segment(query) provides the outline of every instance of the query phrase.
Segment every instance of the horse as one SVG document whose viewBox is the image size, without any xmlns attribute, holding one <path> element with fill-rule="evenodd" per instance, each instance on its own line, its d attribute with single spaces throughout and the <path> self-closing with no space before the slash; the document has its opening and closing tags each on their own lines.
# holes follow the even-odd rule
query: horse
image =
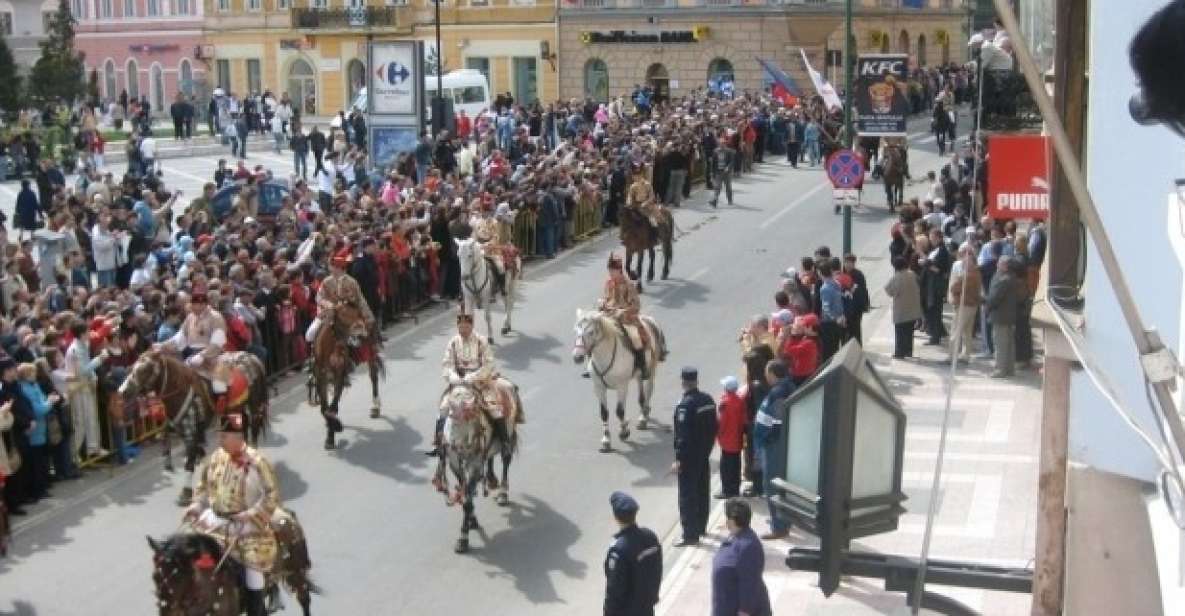
<svg viewBox="0 0 1185 616">
<path fill-rule="evenodd" d="M 654 267 L 656 258 L 655 247 L 661 243 L 664 259 L 661 278 L 665 280 L 669 277 L 670 265 L 673 258 L 673 244 L 674 222 L 670 211 L 664 207 L 660 207 L 660 217 L 657 229 L 651 226 L 646 216 L 632 208 L 623 208 L 621 215 L 620 237 L 625 250 L 625 266 L 627 271 L 637 282 L 638 291 L 642 290 L 642 275 L 645 264 L 645 254 L 649 252 L 650 260 L 646 281 L 653 282 L 655 274 Z M 633 262 L 634 254 L 638 257 L 636 271 Z"/>
<path fill-rule="evenodd" d="M 381 410 L 378 384 L 380 377 L 385 377 L 385 367 L 380 356 L 381 340 L 376 330 L 368 329 L 360 309 L 349 304 L 342 304 L 321 313 L 322 324 L 313 342 L 312 349 L 313 362 L 310 380 L 310 403 L 317 403 L 326 422 L 327 434 L 324 446 L 326 450 L 336 449 L 335 434 L 343 430 L 343 426 L 338 417 L 338 405 L 344 389 L 349 386 L 350 376 L 357 363 L 365 362 L 368 368 L 372 392 L 371 418 L 379 418 Z M 332 384 L 332 398 L 328 395 Z"/>
<path fill-rule="evenodd" d="M 446 504 L 450 506 L 461 503 L 463 513 L 463 523 L 454 550 L 458 554 L 467 552 L 469 548 L 468 531 L 480 529 L 474 510 L 477 484 L 485 477 L 484 495 L 488 496 L 490 488 L 496 491 L 495 501 L 500 507 L 509 505 L 509 468 L 518 444 L 517 420 L 522 411 L 522 403 L 516 386 L 500 377 L 495 385 L 505 419 L 506 440 L 498 438 L 480 395 L 472 386 L 465 384 L 450 387 L 445 393 L 443 402 L 447 415 L 441 459 L 456 480 L 456 489 L 449 495 L 446 475 L 443 490 L 446 494 Z M 494 471 L 493 460 L 497 454 L 502 459 L 502 476 L 500 482 Z"/>
<path fill-rule="evenodd" d="M 166 417 L 163 434 L 163 453 L 165 469 L 173 471 L 171 451 L 172 433 L 177 432 L 185 445 L 186 456 L 184 468 L 189 475 L 189 480 L 182 490 L 177 500 L 179 507 L 188 505 L 192 497 L 192 476 L 196 465 L 204 455 L 205 432 L 216 410 L 213 395 L 207 382 L 200 374 L 174 355 L 149 349 L 133 364 L 118 391 L 126 404 L 131 404 L 137 396 L 155 392 L 165 409 Z M 231 352 L 223 355 L 218 361 L 239 369 L 247 381 L 247 399 L 245 405 L 248 417 L 248 439 L 254 447 L 265 430 L 269 394 L 266 381 L 266 371 L 262 362 L 253 354 L 245 352 Z"/>
<path fill-rule="evenodd" d="M 906 169 L 906 154 L 902 146 L 897 144 L 886 144 L 883 157 L 883 179 L 888 207 L 891 212 L 903 203 L 904 180 Z"/>
<path fill-rule="evenodd" d="M 877 136 L 861 136 L 858 140 L 858 148 L 863 151 L 866 165 L 871 172 L 873 180 L 879 179 L 881 172 L 877 169 L 879 148 L 881 138 Z"/>
<path fill-rule="evenodd" d="M 601 453 L 611 452 L 607 390 L 616 390 L 616 415 L 620 423 L 619 438 L 626 442 L 631 434 L 625 415 L 625 401 L 628 397 L 631 381 L 637 381 L 641 414 L 636 423 L 638 430 L 647 430 L 651 410 L 650 406 L 658 364 L 665 355 L 665 339 L 662 331 L 652 318 L 643 316 L 641 320 L 648 332 L 651 343 L 645 354 L 649 379 L 643 379 L 628 348 L 627 334 L 615 320 L 598 311 L 586 311 L 577 309 L 576 338 L 573 354 L 574 362 L 583 366 L 586 357 L 591 358 L 590 372 L 599 403 L 602 426 Z"/>
<path fill-rule="evenodd" d="M 482 253 L 481 245 L 474 238 L 454 239 L 457 249 L 457 255 L 460 265 L 464 301 L 463 310 L 472 314 L 476 310 L 484 308 L 488 342 L 493 343 L 492 328 L 492 305 L 497 298 L 495 279 L 494 266 Z M 501 294 L 505 304 L 505 317 L 500 333 L 505 336 L 512 331 L 512 315 L 514 306 L 516 289 L 521 270 L 521 258 L 515 250 L 508 250 L 503 252 L 506 263 L 505 284 Z"/>
<path fill-rule="evenodd" d="M 187 616 L 194 614 L 217 616 L 238 616 L 246 611 L 242 566 L 227 555 L 218 541 L 201 533 L 178 533 L 161 542 L 147 536 L 149 545 L 153 552 L 153 579 L 156 589 L 159 616 Z M 267 600 L 266 612 L 271 613 L 282 609 L 278 591 L 281 584 L 297 598 L 304 616 L 310 616 L 311 594 L 321 592 L 308 575 L 311 565 L 304 533 L 294 513 L 278 508 L 273 515 L 272 524 L 279 546 L 273 570 L 267 577 L 265 592 Z"/>
</svg>

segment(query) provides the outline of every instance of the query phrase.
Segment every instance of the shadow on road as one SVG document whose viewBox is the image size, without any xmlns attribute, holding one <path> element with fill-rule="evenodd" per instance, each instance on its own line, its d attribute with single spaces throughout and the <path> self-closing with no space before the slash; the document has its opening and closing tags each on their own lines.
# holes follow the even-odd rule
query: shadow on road
<svg viewBox="0 0 1185 616">
<path fill-rule="evenodd" d="M 417 430 L 413 429 L 403 417 L 396 418 L 382 417 L 376 420 L 360 419 L 355 423 L 347 426 L 347 432 L 354 435 L 345 447 L 339 450 L 339 457 L 352 465 L 358 466 L 401 483 L 424 484 L 426 479 L 412 471 L 426 468 L 428 459 L 419 449 L 424 440 Z M 384 423 L 388 426 L 379 429 L 368 426 Z"/>
<path fill-rule="evenodd" d="M 556 574 L 575 579 L 584 579 L 587 574 L 587 565 L 572 558 L 567 552 L 578 541 L 582 534 L 578 526 L 539 499 L 522 493 L 508 506 L 507 529 L 488 536 L 479 530 L 480 540 L 476 542 L 471 555 L 479 561 L 496 569 L 485 573 L 490 578 L 503 578 L 513 582 L 516 589 L 532 604 L 565 603 L 556 590 L 553 579 Z M 489 499 L 479 501 L 477 513 L 479 519 L 502 513 Z M 458 511 L 457 521 L 459 526 L 460 516 Z M 547 541 L 536 540 L 542 537 Z"/>
<path fill-rule="evenodd" d="M 34 616 L 38 613 L 31 603 L 20 600 L 14 600 L 12 603 L 13 609 L 12 611 L 0 609 L 0 616 Z"/>
<path fill-rule="evenodd" d="M 274 464 L 274 470 L 279 484 L 279 488 L 282 501 L 293 500 L 297 499 L 304 495 L 308 489 L 308 484 L 298 473 L 293 470 L 284 462 L 278 462 Z"/>
<path fill-rule="evenodd" d="M 543 361 L 553 364 L 563 364 L 565 358 L 555 353 L 556 349 L 562 349 L 563 345 L 558 338 L 550 334 L 543 336 L 533 336 L 523 333 L 517 333 L 507 342 L 503 342 L 498 345 L 499 356 L 501 363 L 508 371 L 524 371 L 529 369 L 534 361 Z"/>
</svg>

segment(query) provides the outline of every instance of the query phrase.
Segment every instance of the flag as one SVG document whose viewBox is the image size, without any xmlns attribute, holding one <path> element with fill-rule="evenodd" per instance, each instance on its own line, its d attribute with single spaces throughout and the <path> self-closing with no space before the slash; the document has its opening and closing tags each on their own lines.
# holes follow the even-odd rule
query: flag
<svg viewBox="0 0 1185 616">
<path fill-rule="evenodd" d="M 832 85 L 825 80 L 822 75 L 815 70 L 811 65 L 804 50 L 800 48 L 800 52 L 805 66 L 808 72 L 812 82 L 818 93 L 823 99 L 826 106 L 830 110 L 843 108 L 843 104 Z"/>
<path fill-rule="evenodd" d="M 774 82 L 771 93 L 774 97 L 778 99 L 787 107 L 792 107 L 796 105 L 798 100 L 801 96 L 801 91 L 791 77 L 784 72 L 774 63 L 760 58 L 756 58 L 766 73 Z"/>
</svg>

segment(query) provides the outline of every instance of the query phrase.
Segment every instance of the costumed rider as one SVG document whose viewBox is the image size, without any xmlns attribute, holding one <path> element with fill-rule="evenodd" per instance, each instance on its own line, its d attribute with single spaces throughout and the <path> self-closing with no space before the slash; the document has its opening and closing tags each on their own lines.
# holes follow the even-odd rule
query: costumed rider
<svg viewBox="0 0 1185 616">
<path fill-rule="evenodd" d="M 648 330 L 640 319 L 640 299 L 634 284 L 625 276 L 621 258 L 615 254 L 610 254 L 607 265 L 609 275 L 604 286 L 603 294 L 598 303 L 598 309 L 616 320 L 626 334 L 630 349 L 633 354 L 636 367 L 639 371 L 643 380 L 650 379 L 645 354 L 650 342 Z"/>
<path fill-rule="evenodd" d="M 209 305 L 207 293 L 201 290 L 196 290 L 190 297 L 189 306 L 190 312 L 176 334 L 165 344 L 181 354 L 187 364 L 209 382 L 217 403 L 221 403 L 227 393 L 229 374 L 227 368 L 219 360 L 227 340 L 227 326 L 221 314 Z"/>
<path fill-rule="evenodd" d="M 497 380 L 499 376 L 496 367 L 491 345 L 482 337 L 474 334 L 474 318 L 472 314 L 463 312 L 457 315 L 457 334 L 448 342 L 442 362 L 442 374 L 449 387 L 443 396 L 434 436 L 435 449 L 428 455 L 438 455 L 443 441 L 444 425 L 448 410 L 448 391 L 457 386 L 467 385 L 473 388 L 475 395 L 479 397 L 492 422 L 495 436 L 504 442 L 508 437 L 504 405 L 499 395 Z"/>
<path fill-rule="evenodd" d="M 625 207 L 633 211 L 649 222 L 653 234 L 657 232 L 660 214 L 660 206 L 652 186 L 646 175 L 646 169 L 641 163 L 633 163 L 633 181 L 628 190 Z"/>
<path fill-rule="evenodd" d="M 481 247 L 484 257 L 490 261 L 493 267 L 495 283 L 495 295 L 505 293 L 506 263 L 503 244 L 500 240 L 500 229 L 501 223 L 495 213 L 492 199 L 483 199 L 480 208 L 480 212 L 471 218 L 470 223 L 472 230 L 472 236 Z"/>
<path fill-rule="evenodd" d="M 367 332 L 373 332 L 376 320 L 356 280 L 346 272 L 349 262 L 349 255 L 339 252 L 330 259 L 329 275 L 323 280 L 316 294 L 318 313 L 306 332 L 306 339 L 310 344 L 315 342 L 319 330 L 323 323 L 323 315 L 329 314 L 340 305 L 351 305 L 362 313 L 366 326 Z"/>
<path fill-rule="evenodd" d="M 185 519 L 195 531 L 213 538 L 244 568 L 247 593 L 248 616 L 265 616 L 265 576 L 272 571 L 278 550 L 277 540 L 270 521 L 280 502 L 278 482 L 272 465 L 262 454 L 247 445 L 244 438 L 244 417 L 241 413 L 230 412 L 222 416 L 220 428 L 220 446 L 208 459 L 195 480 L 193 501 L 185 513 Z"/>
</svg>

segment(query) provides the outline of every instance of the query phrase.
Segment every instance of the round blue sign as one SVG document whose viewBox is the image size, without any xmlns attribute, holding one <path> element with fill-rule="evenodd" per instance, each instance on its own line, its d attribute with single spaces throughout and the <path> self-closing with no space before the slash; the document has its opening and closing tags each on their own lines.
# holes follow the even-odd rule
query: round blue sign
<svg viewBox="0 0 1185 616">
<path fill-rule="evenodd" d="M 826 162 L 827 175 L 836 189 L 852 189 L 858 187 L 862 182 L 865 171 L 864 165 L 860 157 L 853 150 L 843 149 L 833 153 Z"/>
</svg>

